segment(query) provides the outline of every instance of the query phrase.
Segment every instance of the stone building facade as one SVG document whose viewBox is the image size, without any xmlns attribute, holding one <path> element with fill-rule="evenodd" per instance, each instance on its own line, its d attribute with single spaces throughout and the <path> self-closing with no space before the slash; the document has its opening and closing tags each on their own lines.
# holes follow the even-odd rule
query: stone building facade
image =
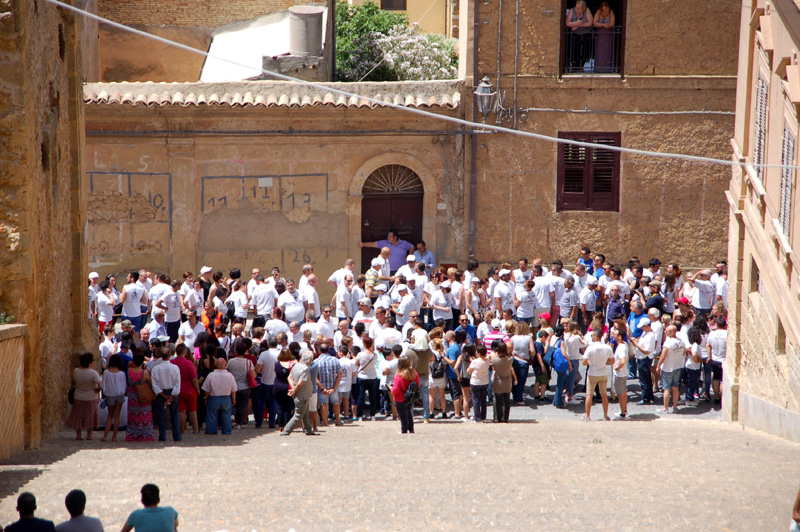
<svg viewBox="0 0 800 532">
<path fill-rule="evenodd" d="M 87 341 L 87 258 L 84 244 L 86 216 L 83 173 L 81 167 L 83 156 L 83 111 L 81 83 L 89 75 L 82 70 L 82 52 L 77 42 L 91 40 L 91 26 L 43 1 L 6 0 L 0 3 L 0 196 L 0 311 L 14 316 L 16 321 L 27 324 L 27 335 L 24 339 L 24 371 L 16 385 L 24 389 L 24 426 L 10 428 L 5 423 L 0 438 L 14 439 L 4 431 L 23 432 L 25 445 L 34 446 L 45 436 L 59 430 L 67 408 L 66 398 L 74 351 L 92 343 Z M 16 349 L 3 349 L 3 356 L 17 353 Z M 12 360 L 2 360 L 3 367 L 12 367 Z M 3 393 L 14 393 L 15 387 L 4 387 Z"/>
<path fill-rule="evenodd" d="M 761 0 L 742 7 L 735 136 L 732 142 L 733 160 L 746 165 L 734 167 L 727 197 L 730 210 L 729 273 L 730 295 L 729 343 L 725 367 L 723 401 L 726 416 L 747 425 L 800 442 L 800 259 L 797 250 L 800 245 L 800 222 L 797 205 L 797 168 L 758 167 L 758 164 L 797 166 L 798 111 L 800 104 L 800 65 L 797 60 L 800 47 L 800 8 L 791 0 Z"/>
</svg>

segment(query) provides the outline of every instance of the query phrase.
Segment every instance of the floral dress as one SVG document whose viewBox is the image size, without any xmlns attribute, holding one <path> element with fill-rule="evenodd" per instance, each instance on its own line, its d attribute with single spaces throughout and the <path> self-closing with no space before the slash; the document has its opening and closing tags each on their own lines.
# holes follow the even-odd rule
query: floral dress
<svg viewBox="0 0 800 532">
<path fill-rule="evenodd" d="M 152 407 L 150 403 L 144 404 L 139 403 L 138 396 L 135 386 L 145 381 L 143 379 L 144 368 L 136 370 L 131 368 L 128 372 L 128 409 L 126 441 L 155 441 L 154 437 L 152 415 Z"/>
</svg>

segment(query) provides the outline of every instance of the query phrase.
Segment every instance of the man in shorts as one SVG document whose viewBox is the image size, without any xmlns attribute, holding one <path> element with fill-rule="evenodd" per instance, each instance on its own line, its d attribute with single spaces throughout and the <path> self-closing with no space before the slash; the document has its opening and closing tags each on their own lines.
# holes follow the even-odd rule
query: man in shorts
<svg viewBox="0 0 800 532">
<path fill-rule="evenodd" d="M 672 397 L 673 406 L 672 413 L 678 413 L 677 407 L 680 394 L 680 380 L 681 370 L 685 361 L 685 347 L 682 341 L 676 337 L 677 333 L 677 329 L 674 325 L 670 325 L 666 329 L 667 338 L 664 342 L 657 368 L 656 370 L 660 375 L 662 383 L 664 405 L 662 409 L 658 409 L 656 413 L 665 414 L 669 412 L 669 405 L 670 397 Z"/>
<path fill-rule="evenodd" d="M 342 370 L 338 358 L 331 354 L 328 342 L 321 342 L 318 347 L 318 358 L 315 363 L 318 369 L 316 378 L 316 382 L 318 389 L 318 407 L 320 419 L 320 423 L 324 426 L 328 426 L 328 405 L 332 405 L 336 426 L 343 426 L 340 417 L 340 406 L 338 388 L 342 378 Z"/>
<path fill-rule="evenodd" d="M 602 402 L 605 420 L 610 420 L 608 413 L 607 380 L 607 366 L 613 364 L 614 359 L 614 355 L 610 346 L 601 342 L 602 330 L 592 330 L 592 343 L 587 347 L 583 356 L 582 364 L 588 366 L 587 373 L 587 378 L 588 386 L 586 392 L 584 421 L 591 421 L 590 415 L 595 387 L 599 388 Z"/>
</svg>

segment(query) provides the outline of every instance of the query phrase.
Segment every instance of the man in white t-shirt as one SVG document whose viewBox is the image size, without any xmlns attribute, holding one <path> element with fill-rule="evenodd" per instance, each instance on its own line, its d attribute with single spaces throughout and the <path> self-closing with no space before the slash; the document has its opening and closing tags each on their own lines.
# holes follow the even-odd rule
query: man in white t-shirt
<svg viewBox="0 0 800 532">
<path fill-rule="evenodd" d="M 726 360 L 727 348 L 727 323 L 725 317 L 719 316 L 716 321 L 716 330 L 711 331 L 707 340 L 707 349 L 708 357 L 705 362 L 711 362 L 712 376 L 712 384 L 715 398 L 714 400 L 717 405 L 721 404 L 721 382 L 723 378 L 723 364 Z"/>
<path fill-rule="evenodd" d="M 253 292 L 258 284 L 257 277 L 261 276 L 260 268 L 253 268 L 251 272 L 251 280 L 248 281 L 247 285 L 247 289 L 246 291 L 249 298 L 252 298 Z"/>
<path fill-rule="evenodd" d="M 637 323 L 637 327 L 642 330 L 642 334 L 638 339 L 631 336 L 631 342 L 636 348 L 635 355 L 637 366 L 637 372 L 642 392 L 642 400 L 637 404 L 641 405 L 652 404 L 654 400 L 652 378 L 650 370 L 654 356 L 656 343 L 655 336 L 652 331 L 650 319 L 646 317 L 641 317 Z"/>
<path fill-rule="evenodd" d="M 515 286 L 515 293 L 518 299 L 525 290 L 525 282 L 533 277 L 533 271 L 528 268 L 528 259 L 524 257 L 519 259 L 518 264 L 518 269 L 514 269 L 511 273 L 511 278 Z"/>
<path fill-rule="evenodd" d="M 179 329 L 181 322 L 181 305 L 179 295 L 179 291 L 181 283 L 178 279 L 171 281 L 168 289 L 162 292 L 161 296 L 156 302 L 156 306 L 165 311 L 165 318 L 167 331 L 171 343 L 177 342 Z"/>
<path fill-rule="evenodd" d="M 321 315 L 317 321 L 317 334 L 321 334 L 332 339 L 336 331 L 336 327 L 332 318 L 332 310 L 330 305 L 323 306 Z"/>
<path fill-rule="evenodd" d="M 409 318 L 411 312 L 414 308 L 415 301 L 414 296 L 410 294 L 407 285 L 402 284 L 397 287 L 397 291 L 401 298 L 400 302 L 392 306 L 395 312 L 397 325 L 402 329 L 402 326 L 406 324 Z"/>
<path fill-rule="evenodd" d="M 579 291 L 586 287 L 588 279 L 591 277 L 585 270 L 585 266 L 582 264 L 577 264 L 575 268 L 575 274 L 574 272 L 573 277 L 576 286 Z"/>
<path fill-rule="evenodd" d="M 543 271 L 541 266 L 534 266 L 532 270 L 532 278 L 534 282 L 534 286 L 532 290 L 535 296 L 535 300 L 534 317 L 532 323 L 534 327 L 539 327 L 539 315 L 547 313 L 552 315 L 556 300 L 556 293 L 554 285 L 550 281 L 551 277 L 547 277 L 543 275 Z"/>
<path fill-rule="evenodd" d="M 355 261 L 352 259 L 347 259 L 343 268 L 341 268 L 332 273 L 327 282 L 331 285 L 336 289 L 343 284 L 345 274 L 350 274 L 352 277 L 355 267 Z"/>
<path fill-rule="evenodd" d="M 273 394 L 273 388 L 275 376 L 275 365 L 279 353 L 277 337 L 273 336 L 269 336 L 267 340 L 269 348 L 261 353 L 257 361 L 256 372 L 261 374 L 261 379 L 259 385 L 259 398 L 254 412 L 256 428 L 261 428 L 265 407 L 268 411 L 268 424 L 269 428 L 275 428 L 275 424 L 277 409 L 277 404 L 274 399 Z"/>
<path fill-rule="evenodd" d="M 353 281 L 353 277 L 352 273 L 346 273 L 343 278 L 343 282 L 337 289 L 335 296 L 335 301 L 336 315 L 338 319 L 351 319 L 353 291 L 352 289 Z"/>
<path fill-rule="evenodd" d="M 494 292 L 494 301 L 499 314 L 501 317 L 504 310 L 511 310 L 513 314 L 515 311 L 513 296 L 514 289 L 509 283 L 511 276 L 511 271 L 507 269 L 502 269 L 499 273 L 500 281 L 496 286 Z"/>
<path fill-rule="evenodd" d="M 127 279 L 128 283 L 124 286 L 120 298 L 122 305 L 122 320 L 129 320 L 137 333 L 142 329 L 144 316 L 141 313 L 141 306 L 147 304 L 147 297 L 144 288 L 137 282 L 139 279 L 139 272 L 133 271 L 128 274 Z"/>
<path fill-rule="evenodd" d="M 260 275 L 256 277 L 256 286 L 253 290 L 251 296 L 251 305 L 254 309 L 256 315 L 253 321 L 253 327 L 263 327 L 270 316 L 273 308 L 277 305 L 278 299 L 278 295 L 273 286 L 266 284 L 264 277 Z"/>
<path fill-rule="evenodd" d="M 601 396 L 605 420 L 610 420 L 608 413 L 608 396 L 607 398 L 608 373 L 607 366 L 613 364 L 614 360 L 614 354 L 610 345 L 601 342 L 602 334 L 602 330 L 592 330 L 592 342 L 586 349 L 582 358 L 582 364 L 587 366 L 587 386 L 585 402 L 585 415 L 584 420 L 589 421 L 595 387 L 598 387 Z"/>
<path fill-rule="evenodd" d="M 677 328 L 673 325 L 669 325 L 666 329 L 666 333 L 667 337 L 663 344 L 660 357 L 656 371 L 660 374 L 662 383 L 663 393 L 663 408 L 657 410 L 658 413 L 665 414 L 669 412 L 669 407 L 670 397 L 672 397 L 673 408 L 671 413 L 678 413 L 678 404 L 680 393 L 680 383 L 681 369 L 683 368 L 685 360 L 685 347 L 683 342 L 677 338 Z"/>
<path fill-rule="evenodd" d="M 579 292 L 580 308 L 578 312 L 578 322 L 580 326 L 582 334 L 586 334 L 589 324 L 591 323 L 596 304 L 597 288 L 597 281 L 593 276 L 586 274 L 585 277 L 586 286 Z"/>
<path fill-rule="evenodd" d="M 290 278 L 286 280 L 286 290 L 278 297 L 278 305 L 283 312 L 285 320 L 289 323 L 293 321 L 304 322 L 308 306 L 305 296 L 296 289 L 294 280 Z"/>
<path fill-rule="evenodd" d="M 375 340 L 383 329 L 387 327 L 387 309 L 383 307 L 375 307 L 375 318 L 370 324 L 367 330 L 369 337 Z"/>
<path fill-rule="evenodd" d="M 558 318 L 568 318 L 577 321 L 577 315 L 580 310 L 580 294 L 576 288 L 574 279 L 571 276 L 566 279 L 563 279 L 563 284 L 564 290 L 561 296 L 557 301 L 559 310 Z"/>
<path fill-rule="evenodd" d="M 402 265 L 396 272 L 395 277 L 403 276 L 407 280 L 416 275 L 415 270 L 416 263 L 416 259 L 414 255 L 408 255 L 406 260 L 406 264 Z"/>
<path fill-rule="evenodd" d="M 298 282 L 298 289 L 302 291 L 308 283 L 309 277 L 314 274 L 313 265 L 309 264 L 305 264 L 302 268 L 302 274 Z M 321 312 L 320 311 L 319 307 L 317 307 L 317 313 Z"/>
<path fill-rule="evenodd" d="M 704 316 L 709 313 L 715 300 L 716 286 L 710 280 L 711 273 L 710 270 L 702 270 L 688 277 L 688 281 L 694 288 L 691 303 L 696 316 Z"/>
<path fill-rule="evenodd" d="M 358 309 L 353 319 L 353 325 L 362 322 L 367 329 L 374 319 L 376 314 L 372 308 L 370 298 L 364 297 L 358 301 Z"/>
<path fill-rule="evenodd" d="M 169 278 L 165 273 L 160 273 L 153 279 L 153 285 L 147 294 L 151 305 L 151 316 L 154 320 L 156 307 L 155 303 L 167 292 L 171 290 L 169 284 Z"/>
<path fill-rule="evenodd" d="M 305 286 L 299 289 L 306 299 L 309 311 L 313 311 L 315 316 L 319 316 L 321 313 L 320 299 L 316 289 L 318 282 L 318 277 L 312 273 L 307 277 L 302 278 L 307 280 Z"/>
</svg>

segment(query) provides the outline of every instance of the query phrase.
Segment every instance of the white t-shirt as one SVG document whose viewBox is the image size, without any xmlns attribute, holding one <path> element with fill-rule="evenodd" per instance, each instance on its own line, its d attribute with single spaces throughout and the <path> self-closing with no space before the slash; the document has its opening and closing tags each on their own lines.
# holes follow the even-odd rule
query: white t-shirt
<svg viewBox="0 0 800 532">
<path fill-rule="evenodd" d="M 336 350 L 341 346 L 343 337 L 345 337 L 340 330 L 336 330 L 333 336 L 334 346 Z M 347 332 L 346 336 L 355 339 L 355 332 L 351 329 Z M 351 346 L 353 345 L 355 344 L 351 344 Z"/>
<path fill-rule="evenodd" d="M 585 345 L 580 334 L 569 334 L 568 337 L 565 333 L 565 338 L 562 344 L 564 354 L 571 360 L 577 360 L 581 358 L 580 349 Z"/>
<path fill-rule="evenodd" d="M 456 280 L 451 283 L 451 289 L 450 296 L 452 303 L 452 307 L 457 310 L 460 310 L 461 306 L 462 293 L 464 289 L 462 284 Z"/>
<path fill-rule="evenodd" d="M 126 294 L 126 298 L 122 305 L 122 314 L 125 316 L 136 317 L 141 315 L 141 300 L 144 294 L 144 288 L 137 284 L 128 284 L 123 287 L 123 292 Z"/>
<path fill-rule="evenodd" d="M 707 342 L 711 349 L 711 361 L 720 363 L 724 362 L 726 358 L 727 342 L 727 329 L 718 329 L 710 332 Z"/>
<path fill-rule="evenodd" d="M 431 305 L 435 305 L 443 307 L 447 307 L 447 310 L 442 310 L 434 308 L 433 315 L 434 320 L 438 319 L 442 319 L 446 320 L 452 318 L 452 313 L 451 294 L 446 294 L 441 290 L 437 290 L 431 297 Z M 513 307 L 513 301 L 512 303 L 512 309 Z"/>
<path fill-rule="evenodd" d="M 715 298 L 716 286 L 709 281 L 701 280 L 694 280 L 694 292 L 692 295 L 691 303 L 695 308 L 704 309 L 708 309 L 712 307 Z"/>
<path fill-rule="evenodd" d="M 111 303 L 111 298 L 103 292 L 98 292 L 96 300 L 97 306 L 98 320 L 104 322 L 110 322 L 113 317 L 113 306 Z M 134 316 L 138 315 L 138 305 L 137 308 L 137 312 Z"/>
<path fill-rule="evenodd" d="M 392 301 L 390 295 L 385 293 L 385 294 L 378 296 L 374 305 L 375 309 L 379 308 L 390 309 Z"/>
<path fill-rule="evenodd" d="M 317 292 L 315 288 L 309 285 L 307 285 L 299 290 L 303 294 L 308 305 L 309 311 L 313 305 L 314 307 L 314 315 L 318 317 L 321 315 L 321 307 L 319 297 Z"/>
<path fill-rule="evenodd" d="M 115 344 L 110 340 L 106 339 L 99 345 L 99 349 L 103 364 L 104 369 L 107 365 L 107 360 L 110 355 L 114 354 L 115 350 Z"/>
<path fill-rule="evenodd" d="M 342 373 L 342 377 L 337 391 L 340 393 L 348 393 L 351 391 L 354 374 L 356 369 L 355 360 L 344 357 L 338 359 Z"/>
<path fill-rule="evenodd" d="M 257 315 L 262 316 L 269 316 L 279 296 L 272 286 L 263 283 L 255 287 L 251 296 L 251 302 Z"/>
<path fill-rule="evenodd" d="M 276 336 L 282 332 L 289 333 L 289 328 L 286 322 L 276 319 L 271 319 L 266 322 L 265 327 L 265 332 L 267 336 Z"/>
<path fill-rule="evenodd" d="M 368 329 L 368 336 L 374 340 L 375 340 L 380 333 L 386 326 L 386 322 L 382 325 L 377 319 L 373 320 Z"/>
<path fill-rule="evenodd" d="M 520 304 L 517 308 L 517 318 L 532 318 L 534 314 L 534 308 L 537 301 L 536 295 L 533 290 L 525 290 L 524 287 L 522 291 L 517 292 L 517 298 Z"/>
<path fill-rule="evenodd" d="M 191 326 L 188 320 L 182 323 L 179 329 L 178 336 L 183 336 L 184 340 L 183 342 L 190 350 L 194 348 L 194 344 L 198 334 L 205 331 L 205 328 L 202 322 L 198 320 L 194 327 Z"/>
<path fill-rule="evenodd" d="M 511 277 L 515 285 L 515 291 L 517 294 L 518 298 L 520 294 L 524 289 L 525 281 L 530 280 L 532 277 L 533 272 L 530 268 L 523 272 L 521 269 L 514 269 L 511 274 Z"/>
<path fill-rule="evenodd" d="M 377 369 L 378 357 L 376 353 L 363 350 L 356 356 L 359 363 L 358 374 L 358 379 L 377 379 Z"/>
<path fill-rule="evenodd" d="M 695 370 L 699 370 L 702 366 L 705 357 L 706 349 L 699 344 L 695 343 L 690 346 L 691 355 L 687 357 L 685 364 L 686 369 Z M 700 357 L 701 361 L 699 362 L 695 362 L 692 355 Z"/>
<path fill-rule="evenodd" d="M 203 310 L 204 302 L 204 293 L 202 289 L 196 291 L 192 288 L 185 297 L 184 301 L 188 308 L 188 310 L 195 310 L 199 318 Z"/>
<path fill-rule="evenodd" d="M 664 328 L 660 321 L 656 320 L 651 320 L 651 329 L 654 335 L 655 341 L 655 349 L 654 351 L 656 355 L 660 355 L 662 347 L 662 343 Z"/>
<path fill-rule="evenodd" d="M 544 308 L 551 308 L 552 304 L 551 293 L 554 293 L 555 289 L 551 283 L 544 277 L 539 276 L 534 279 L 534 286 L 532 290 L 536 297 L 536 302 L 535 307 L 539 309 Z"/>
<path fill-rule="evenodd" d="M 586 311 L 590 318 L 594 312 L 596 304 L 596 292 L 587 288 L 583 288 L 580 292 L 579 296 L 580 304 L 584 305 Z"/>
<path fill-rule="evenodd" d="M 387 389 L 387 382 L 393 383 L 395 374 L 396 374 L 398 362 L 399 362 L 398 358 L 394 358 L 391 360 L 387 360 L 383 359 L 379 364 L 378 369 L 380 379 L 379 386 L 380 389 Z M 389 368 L 389 372 L 386 376 L 382 373 Z"/>
<path fill-rule="evenodd" d="M 610 346 L 601 342 L 594 342 L 587 347 L 582 358 L 589 361 L 589 365 L 586 373 L 590 376 L 600 377 L 607 375 L 607 361 L 615 356 Z"/>
<path fill-rule="evenodd" d="M 479 386 L 489 384 L 489 361 L 479 357 L 477 357 L 470 362 L 469 369 L 475 369 L 470 375 L 470 385 Z"/>
<path fill-rule="evenodd" d="M 235 306 L 234 315 L 237 318 L 247 318 L 247 313 L 248 299 L 245 293 L 238 290 L 234 292 L 227 298 L 226 303 L 229 301 L 233 301 Z"/>
<path fill-rule="evenodd" d="M 161 296 L 159 300 L 163 305 L 167 307 L 165 315 L 165 321 L 171 323 L 180 321 L 181 317 L 181 306 L 180 297 L 178 293 L 169 288 L 169 291 Z"/>
<path fill-rule="evenodd" d="M 360 311 L 356 312 L 352 320 L 354 325 L 358 323 L 363 323 L 367 328 L 375 319 L 375 314 L 373 310 L 371 310 L 367 313 L 362 312 L 364 311 L 358 310 Z"/>
<path fill-rule="evenodd" d="M 252 297 L 253 293 L 255 289 L 258 285 L 256 279 L 252 279 L 248 281 L 246 291 L 248 297 Z"/>
<path fill-rule="evenodd" d="M 500 311 L 509 309 L 514 310 L 513 297 L 513 290 L 506 282 L 498 282 L 494 292 L 494 299 L 500 299 L 500 304 L 502 308 L 497 310 Z"/>
<path fill-rule="evenodd" d="M 375 346 L 379 349 L 391 349 L 395 345 L 401 343 L 402 339 L 401 332 L 394 328 L 386 327 L 379 334 L 375 340 Z"/>
<path fill-rule="evenodd" d="M 624 343 L 617 346 L 614 352 L 614 366 L 620 366 L 619 369 L 614 369 L 614 375 L 619 378 L 626 379 L 629 373 L 628 366 L 628 345 Z"/>
<path fill-rule="evenodd" d="M 294 293 L 290 293 L 288 289 L 278 297 L 278 306 L 283 310 L 286 321 L 290 322 L 295 321 L 303 321 L 305 318 L 305 309 L 304 304 L 306 301 L 305 297 L 299 290 L 295 290 Z"/>
<path fill-rule="evenodd" d="M 151 288 L 148 293 L 148 297 L 149 301 L 153 303 L 151 311 L 151 316 L 154 320 L 154 312 L 157 308 L 155 304 L 167 291 L 171 292 L 172 291 L 170 286 L 163 283 L 159 283 Z"/>
<path fill-rule="evenodd" d="M 329 338 L 333 338 L 336 331 L 332 318 L 327 320 L 322 316 L 317 320 L 317 334 L 322 334 Z"/>
<path fill-rule="evenodd" d="M 341 284 L 336 292 L 336 316 L 340 319 L 351 317 L 352 307 L 352 300 L 353 296 L 352 289 L 348 289 L 345 285 Z"/>
<path fill-rule="evenodd" d="M 318 325 L 313 322 L 307 321 L 301 325 L 299 331 L 301 339 L 304 335 L 307 330 L 310 330 L 312 334 L 312 341 L 317 336 L 319 329 Z"/>
<path fill-rule="evenodd" d="M 666 357 L 661 366 L 662 371 L 671 372 L 679 369 L 684 366 L 685 358 L 685 348 L 682 341 L 677 338 L 668 338 L 664 341 L 663 348 L 667 350 Z"/>
<path fill-rule="evenodd" d="M 402 299 L 398 307 L 396 314 L 397 324 L 401 326 L 406 324 L 409 318 L 410 312 L 414 309 L 415 305 L 415 301 L 414 296 L 410 294 L 406 294 Z"/>
<path fill-rule="evenodd" d="M 656 340 L 653 331 L 648 332 L 644 332 L 637 342 L 641 348 L 648 352 L 648 354 L 644 354 L 640 349 L 636 348 L 635 355 L 636 359 L 642 359 L 647 358 L 654 359 Z"/>
<path fill-rule="evenodd" d="M 559 305 L 559 302 L 563 296 L 565 291 L 564 278 L 558 276 L 550 275 L 544 278 L 550 285 L 555 296 L 556 305 Z"/>
<path fill-rule="evenodd" d="M 344 277 L 348 274 L 353 275 L 355 280 L 355 276 L 352 271 L 346 268 L 341 268 L 332 273 L 327 282 L 332 282 L 336 283 L 337 287 L 342 286 L 344 281 Z"/>
<path fill-rule="evenodd" d="M 352 297 L 350 309 L 350 313 L 351 319 L 359 310 L 358 302 L 362 299 L 366 298 L 366 291 L 360 287 L 356 283 L 352 287 Z"/>
<path fill-rule="evenodd" d="M 274 385 L 275 375 L 275 364 L 277 361 L 277 356 L 272 349 L 267 349 L 261 353 L 256 364 L 261 366 L 261 384 L 270 385 Z"/>
</svg>

